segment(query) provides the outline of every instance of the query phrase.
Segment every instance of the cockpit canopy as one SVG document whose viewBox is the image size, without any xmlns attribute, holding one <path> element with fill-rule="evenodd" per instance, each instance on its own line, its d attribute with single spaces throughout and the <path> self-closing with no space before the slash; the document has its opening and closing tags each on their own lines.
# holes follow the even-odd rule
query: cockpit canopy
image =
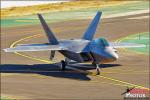
<svg viewBox="0 0 150 100">
<path fill-rule="evenodd" d="M 95 40 L 96 44 L 102 47 L 104 47 L 109 46 L 109 45 L 108 41 L 104 38 L 99 38 Z"/>
</svg>

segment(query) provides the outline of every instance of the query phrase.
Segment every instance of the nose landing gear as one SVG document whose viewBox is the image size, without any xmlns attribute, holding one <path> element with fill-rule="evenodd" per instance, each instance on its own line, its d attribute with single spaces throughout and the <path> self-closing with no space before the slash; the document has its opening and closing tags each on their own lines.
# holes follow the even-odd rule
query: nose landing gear
<svg viewBox="0 0 150 100">
<path fill-rule="evenodd" d="M 100 69 L 99 64 L 98 64 L 94 62 L 92 62 L 92 65 L 94 65 L 96 69 L 96 75 L 100 75 Z"/>
<path fill-rule="evenodd" d="M 100 69 L 99 64 L 96 64 L 96 75 L 100 75 Z"/>
</svg>

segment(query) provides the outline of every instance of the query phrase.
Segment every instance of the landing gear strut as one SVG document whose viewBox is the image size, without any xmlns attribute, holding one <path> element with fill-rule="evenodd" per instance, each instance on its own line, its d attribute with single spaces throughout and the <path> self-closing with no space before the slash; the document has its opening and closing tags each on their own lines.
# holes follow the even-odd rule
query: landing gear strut
<svg viewBox="0 0 150 100">
<path fill-rule="evenodd" d="M 61 60 L 61 66 L 60 66 L 62 71 L 66 70 L 66 65 L 68 65 L 70 61 L 70 59 L 66 58 L 65 58 L 65 60 Z"/>
<path fill-rule="evenodd" d="M 61 66 L 60 67 L 63 72 L 66 68 L 66 62 L 63 60 L 61 60 Z"/>
<path fill-rule="evenodd" d="M 96 69 L 96 75 L 100 75 L 100 69 L 99 64 L 95 63 L 97 62 L 92 62 L 92 65 L 94 65 Z"/>
<path fill-rule="evenodd" d="M 100 68 L 98 64 L 96 64 L 96 75 L 100 75 Z"/>
</svg>

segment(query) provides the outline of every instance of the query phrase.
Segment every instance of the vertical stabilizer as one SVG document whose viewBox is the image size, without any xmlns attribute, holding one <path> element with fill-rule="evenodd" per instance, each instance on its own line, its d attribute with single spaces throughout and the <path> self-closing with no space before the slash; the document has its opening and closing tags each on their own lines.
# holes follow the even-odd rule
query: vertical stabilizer
<svg viewBox="0 0 150 100">
<path fill-rule="evenodd" d="M 96 15 L 89 26 L 84 34 L 84 37 L 83 35 L 82 39 L 91 40 L 92 40 L 95 33 L 100 19 L 102 12 L 100 12 L 98 11 Z"/>
<path fill-rule="evenodd" d="M 37 14 L 39 18 L 44 30 L 46 34 L 50 44 L 53 45 L 55 45 L 59 44 L 59 43 L 53 33 L 48 26 L 41 14 Z"/>
</svg>

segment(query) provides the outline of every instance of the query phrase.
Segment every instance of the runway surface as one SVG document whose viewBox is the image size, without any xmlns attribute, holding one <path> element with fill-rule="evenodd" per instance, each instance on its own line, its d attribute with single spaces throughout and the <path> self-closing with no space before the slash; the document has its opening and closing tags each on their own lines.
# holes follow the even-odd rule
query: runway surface
<svg viewBox="0 0 150 100">
<path fill-rule="evenodd" d="M 107 64 L 100 65 L 102 69 L 102 73 L 100 76 L 96 76 L 90 73 L 90 72 L 94 73 L 95 69 L 89 65 L 85 64 L 83 65 L 90 68 L 81 67 L 74 65 L 68 66 L 68 68 L 65 72 L 61 72 L 58 66 L 49 61 L 49 52 L 34 52 L 17 54 L 11 53 L 6 53 L 1 50 L 1 72 L 2 70 L 1 79 L 1 93 L 5 96 L 9 96 L 13 98 L 38 99 L 100 99 L 122 99 L 125 95 L 121 95 L 129 85 L 131 87 L 143 88 L 149 90 L 149 55 L 139 54 L 127 50 L 121 49 L 119 51 L 120 58 L 115 62 Z M 142 14 L 112 18 L 103 19 L 100 24 L 97 31 L 95 38 L 104 37 L 110 41 L 114 41 L 129 35 L 149 31 L 148 27 L 149 21 L 148 17 L 141 17 L 144 16 L 148 16 L 148 13 L 144 13 Z M 18 44 L 27 43 L 43 43 L 48 42 L 41 25 L 25 26 L 10 28 L 2 28 L 1 37 L 1 45 L 2 49 Z M 71 21 L 65 21 L 65 22 L 49 24 L 51 28 L 56 35 L 59 39 L 80 38 L 83 34 L 90 20 L 75 20 Z M 63 56 L 57 52 L 56 59 L 58 61 L 64 58 Z"/>
</svg>

